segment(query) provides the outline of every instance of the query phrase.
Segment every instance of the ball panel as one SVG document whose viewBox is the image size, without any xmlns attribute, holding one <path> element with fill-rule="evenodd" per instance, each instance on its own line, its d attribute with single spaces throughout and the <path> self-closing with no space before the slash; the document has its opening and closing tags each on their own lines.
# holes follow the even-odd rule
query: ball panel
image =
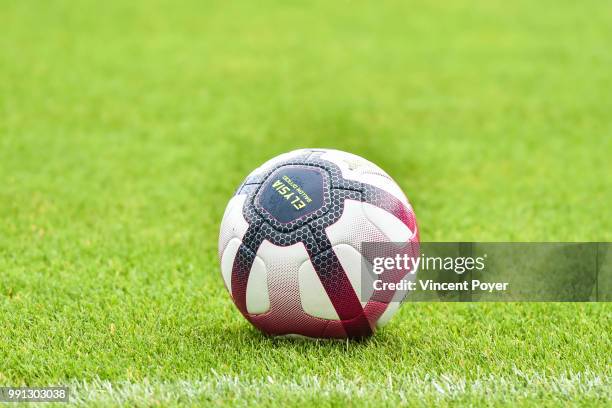
<svg viewBox="0 0 612 408">
<path fill-rule="evenodd" d="M 343 212 L 338 221 L 326 228 L 325 231 L 332 246 L 340 244 L 346 244 L 350 245 L 358 251 L 361 251 L 361 242 L 382 242 L 386 240 L 386 236 L 373 225 L 364 214 L 361 201 L 349 200 L 345 200 Z"/>
<path fill-rule="evenodd" d="M 234 261 L 236 257 L 237 252 L 241 244 L 240 239 L 236 238 L 231 238 L 225 247 L 222 253 L 221 260 L 221 264 L 222 274 L 226 288 L 232 294 L 232 287 L 231 282 L 232 272 Z"/>
<path fill-rule="evenodd" d="M 221 223 L 218 247 L 219 253 L 219 257 L 221 257 L 224 250 L 231 238 L 235 238 L 242 239 L 248 228 L 249 224 L 244 217 L 243 210 L 247 195 L 237 195 L 230 200 L 227 206 Z"/>
<path fill-rule="evenodd" d="M 241 312 L 241 313 L 246 314 L 246 289 L 251 268 L 256 257 L 256 255 L 243 241 L 238 249 L 232 266 L 231 287 L 231 294 L 235 304 Z"/>
<path fill-rule="evenodd" d="M 299 269 L 309 258 L 303 243 L 299 242 L 290 246 L 276 246 L 265 239 L 258 250 L 257 255 L 263 262 L 266 266 L 267 272 L 274 279 L 268 279 L 268 284 L 267 289 L 269 294 L 270 304 L 270 312 L 275 312 L 280 311 L 294 318 L 296 314 L 302 313 L 303 311 L 300 301 L 298 274 Z"/>
<path fill-rule="evenodd" d="M 361 203 L 363 211 L 368 220 L 381 232 L 385 235 L 388 241 L 395 242 L 408 242 L 413 235 L 413 232 L 401 221 L 396 217 L 388 212 L 376 206 L 366 203 Z"/>
<path fill-rule="evenodd" d="M 247 312 L 251 314 L 260 314 L 269 311 L 270 307 L 270 301 L 268 287 L 268 274 L 266 266 L 260 257 L 255 257 L 253 264 L 251 268 L 247 284 L 246 293 L 246 304 Z"/>
<path fill-rule="evenodd" d="M 367 303 L 369 296 L 367 293 L 362 294 L 362 270 L 366 270 L 370 267 L 366 261 L 356 249 L 349 245 L 345 244 L 341 244 L 333 246 L 333 250 L 338 258 L 355 292 L 359 298 L 363 308 Z"/>
<path fill-rule="evenodd" d="M 339 317 L 316 272 L 310 261 L 305 261 L 299 269 L 299 288 L 301 305 L 305 313 L 311 316 L 324 319 L 338 320 Z"/>
</svg>

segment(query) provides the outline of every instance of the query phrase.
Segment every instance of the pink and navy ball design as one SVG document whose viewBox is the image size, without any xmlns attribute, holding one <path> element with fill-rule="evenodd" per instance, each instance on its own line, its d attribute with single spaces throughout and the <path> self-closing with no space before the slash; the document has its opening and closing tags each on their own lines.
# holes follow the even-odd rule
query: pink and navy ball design
<svg viewBox="0 0 612 408">
<path fill-rule="evenodd" d="M 339 151 L 320 149 L 305 149 L 284 154 L 266 163 L 248 176 L 230 201 L 224 215 L 219 241 L 219 253 L 224 281 L 237 307 L 246 319 L 263 332 L 272 335 L 294 335 L 318 338 L 367 337 L 385 323 L 399 306 L 390 295 L 362 299 L 360 288 L 361 268 L 372 262 L 359 251 L 362 242 L 397 242 L 418 243 L 418 232 L 414 212 L 398 185 L 380 168 L 360 157 Z"/>
</svg>

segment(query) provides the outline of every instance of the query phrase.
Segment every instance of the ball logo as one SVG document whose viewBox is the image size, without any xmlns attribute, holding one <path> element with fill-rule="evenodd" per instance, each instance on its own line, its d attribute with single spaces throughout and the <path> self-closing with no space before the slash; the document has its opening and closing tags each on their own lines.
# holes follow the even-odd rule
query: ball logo
<svg viewBox="0 0 612 408">
<path fill-rule="evenodd" d="M 320 170 L 311 166 L 287 166 L 279 169 L 271 174 L 267 182 L 262 187 L 257 196 L 256 200 L 261 209 L 280 223 L 286 224 L 302 218 L 324 206 L 324 177 L 328 177 Z"/>
<path fill-rule="evenodd" d="M 289 176 L 285 175 L 282 178 L 283 181 L 277 179 L 272 186 L 283 198 L 290 202 L 290 203 L 295 209 L 300 210 L 306 206 L 306 202 L 310 203 L 312 200 L 308 195 L 308 194 L 303 191 L 298 184 L 293 182 Z"/>
</svg>

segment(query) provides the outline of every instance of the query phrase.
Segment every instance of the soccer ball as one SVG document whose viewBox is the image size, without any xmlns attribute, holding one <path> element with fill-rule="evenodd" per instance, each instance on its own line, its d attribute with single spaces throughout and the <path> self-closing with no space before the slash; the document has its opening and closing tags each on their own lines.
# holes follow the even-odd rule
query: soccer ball
<svg viewBox="0 0 612 408">
<path fill-rule="evenodd" d="M 397 299 L 381 296 L 364 299 L 362 294 L 362 268 L 372 264 L 361 251 L 361 242 L 385 242 L 418 243 L 419 238 L 415 216 L 411 206 L 400 188 L 381 168 L 358 156 L 336 150 L 316 149 L 301 149 L 277 156 L 253 171 L 243 182 L 227 205 L 221 225 L 219 241 L 219 255 L 224 283 L 236 306 L 246 319 L 263 332 L 272 335 L 295 335 L 316 338 L 367 337 L 386 323 L 399 307 Z"/>
</svg>

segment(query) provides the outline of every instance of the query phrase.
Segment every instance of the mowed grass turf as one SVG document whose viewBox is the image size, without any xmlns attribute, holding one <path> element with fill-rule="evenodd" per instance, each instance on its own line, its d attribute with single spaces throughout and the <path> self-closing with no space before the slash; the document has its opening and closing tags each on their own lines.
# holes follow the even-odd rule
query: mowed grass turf
<svg viewBox="0 0 612 408">
<path fill-rule="evenodd" d="M 609 304 L 406 304 L 386 328 L 368 342 L 303 342 L 268 338 L 255 330 L 240 316 L 222 285 L 216 251 L 218 228 L 227 201 L 246 174 L 262 162 L 282 152 L 301 147 L 332 147 L 360 154 L 385 168 L 405 190 L 417 212 L 423 241 L 611 241 L 612 9 L 609 1 L 476 1 L 411 2 L 313 1 L 270 2 L 32 1 L 3 0 L 0 8 L 0 385 L 71 385 L 73 403 L 167 405 L 197 403 L 283 405 L 444 405 L 453 403 L 493 405 L 605 405 L 611 399 L 611 310 Z"/>
</svg>

